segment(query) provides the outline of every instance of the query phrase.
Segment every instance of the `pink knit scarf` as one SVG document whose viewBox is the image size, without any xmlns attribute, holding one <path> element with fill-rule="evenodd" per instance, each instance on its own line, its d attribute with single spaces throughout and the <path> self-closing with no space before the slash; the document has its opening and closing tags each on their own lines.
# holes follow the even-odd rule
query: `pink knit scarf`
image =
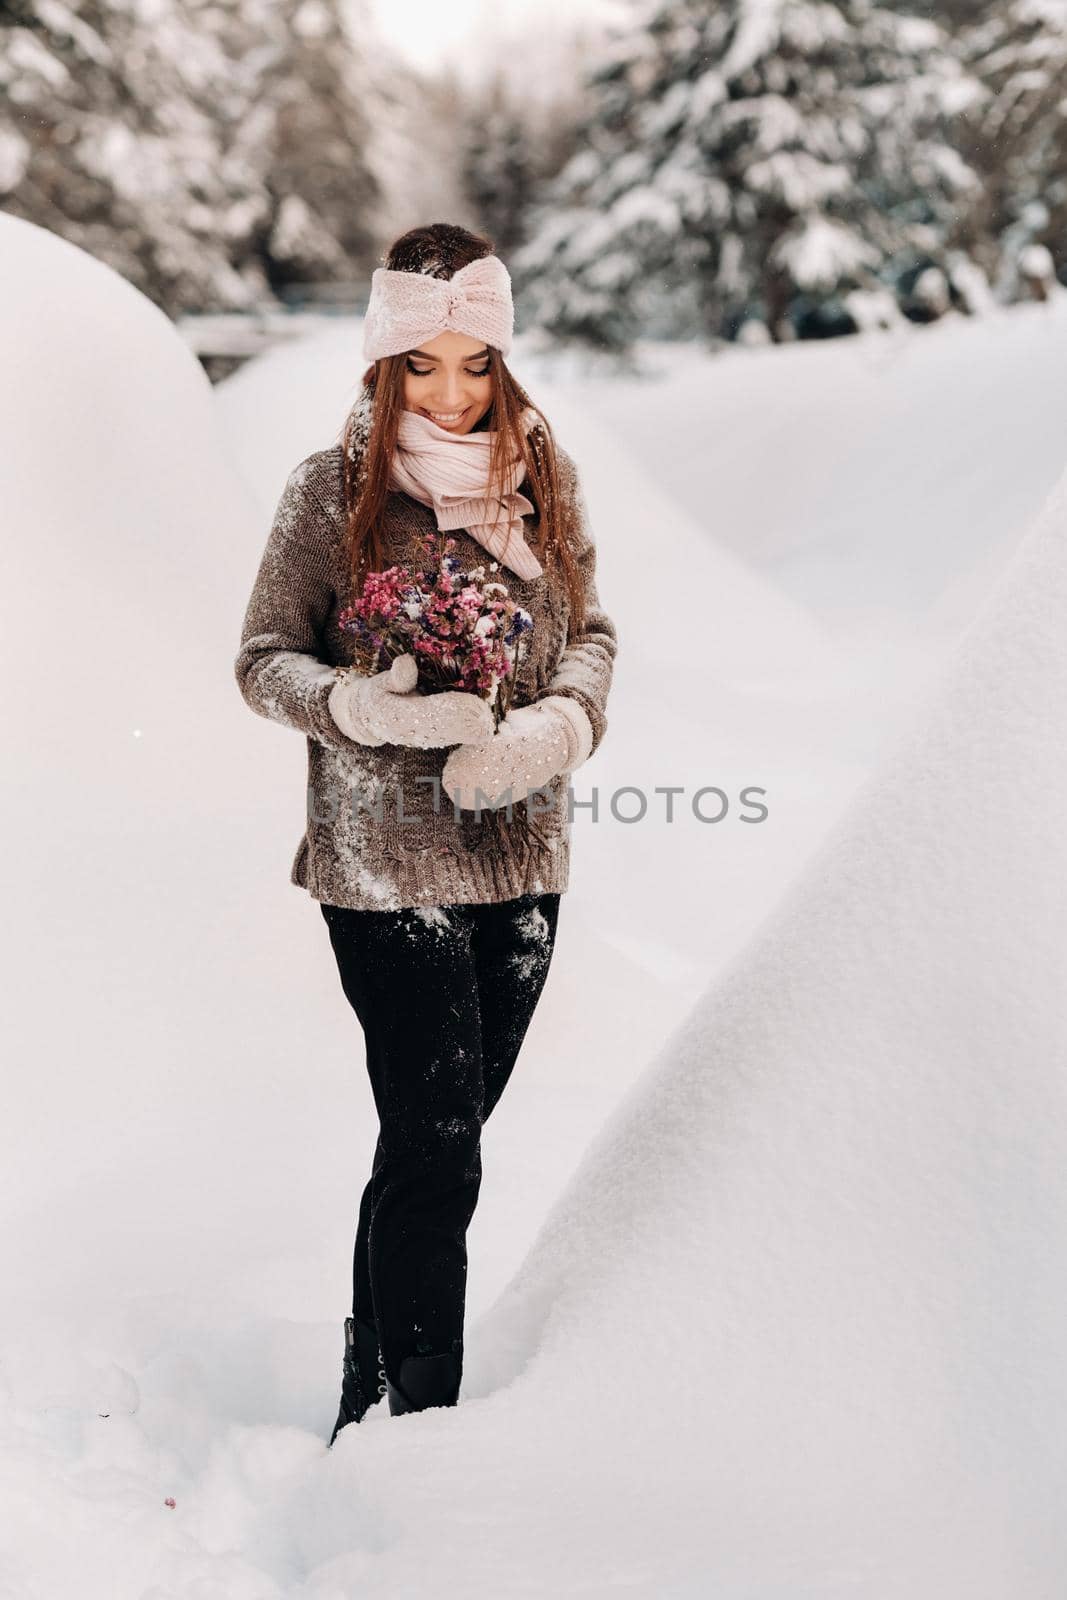
<svg viewBox="0 0 1067 1600">
<path fill-rule="evenodd" d="M 543 568 L 524 538 L 523 515 L 536 512 L 536 507 L 517 490 L 525 471 L 522 457 L 518 453 L 507 469 L 504 498 L 487 498 L 490 454 L 495 435 L 487 430 L 453 434 L 422 413 L 406 409 L 401 414 L 389 485 L 433 507 L 440 531 L 466 529 L 494 558 L 526 580 L 540 576 Z M 522 414 L 522 427 L 527 434 L 539 417 L 529 406 Z"/>
</svg>

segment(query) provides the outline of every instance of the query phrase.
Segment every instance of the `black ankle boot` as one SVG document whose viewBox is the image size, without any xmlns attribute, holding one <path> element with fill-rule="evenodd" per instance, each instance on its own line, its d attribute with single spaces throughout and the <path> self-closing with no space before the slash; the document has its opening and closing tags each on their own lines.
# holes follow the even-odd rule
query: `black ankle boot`
<svg viewBox="0 0 1067 1600">
<path fill-rule="evenodd" d="M 386 1391 L 385 1376 L 377 1333 L 374 1327 L 357 1318 L 350 1317 L 345 1320 L 345 1348 L 343 1362 L 342 1394 L 338 1416 L 329 1443 L 331 1447 L 340 1430 L 350 1423 L 361 1421 L 369 1408 L 380 1400 Z"/>
<path fill-rule="evenodd" d="M 461 1357 L 456 1353 L 449 1352 L 440 1354 L 408 1356 L 401 1361 L 397 1383 L 385 1378 L 391 1416 L 439 1406 L 457 1405 L 461 1378 Z"/>
</svg>

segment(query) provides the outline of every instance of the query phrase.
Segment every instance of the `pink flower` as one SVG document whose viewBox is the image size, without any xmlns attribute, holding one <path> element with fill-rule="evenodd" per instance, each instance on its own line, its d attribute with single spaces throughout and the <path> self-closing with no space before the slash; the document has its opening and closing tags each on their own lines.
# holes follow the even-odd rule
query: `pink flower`
<svg viewBox="0 0 1067 1600">
<path fill-rule="evenodd" d="M 398 564 L 366 576 L 359 598 L 339 613 L 338 627 L 354 636 L 354 664 L 367 673 L 380 670 L 399 654 L 414 654 L 419 668 L 419 684 L 428 689 L 452 687 L 482 694 L 491 703 L 497 725 L 507 709 L 532 620 L 512 599 L 498 577 L 488 578 L 484 564 L 465 572 L 453 553 L 457 540 L 447 538 L 439 567 L 433 570 L 435 539 L 429 534 L 422 540 L 424 568 L 414 575 Z M 499 566 L 494 561 L 488 571 L 496 575 Z"/>
</svg>

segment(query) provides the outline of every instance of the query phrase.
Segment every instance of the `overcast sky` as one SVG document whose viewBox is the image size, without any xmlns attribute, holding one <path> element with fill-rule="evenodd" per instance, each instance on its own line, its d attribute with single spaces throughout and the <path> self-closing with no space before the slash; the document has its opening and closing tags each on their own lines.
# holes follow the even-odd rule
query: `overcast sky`
<svg viewBox="0 0 1067 1600">
<path fill-rule="evenodd" d="M 416 65 L 429 69 L 448 62 L 462 71 L 465 60 L 469 65 L 481 59 L 487 40 L 504 38 L 536 22 L 539 29 L 572 29 L 586 20 L 594 24 L 620 16 L 626 8 L 622 0 L 369 0 L 382 37 Z"/>
</svg>

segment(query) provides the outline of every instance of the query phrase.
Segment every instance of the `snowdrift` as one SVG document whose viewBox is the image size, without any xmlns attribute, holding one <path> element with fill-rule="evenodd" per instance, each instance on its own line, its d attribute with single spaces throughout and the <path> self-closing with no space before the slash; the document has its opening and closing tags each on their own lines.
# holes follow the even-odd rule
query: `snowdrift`
<svg viewBox="0 0 1067 1600">
<path fill-rule="evenodd" d="M 6 788 L 9 1114 L 0 1141 L 7 1206 L 0 1264 L 15 1294 L 0 1337 L 0 1465 L 8 1514 L 0 1534 L 0 1585 L 22 1600 L 75 1592 L 85 1600 L 330 1600 L 434 1595 L 819 1597 L 1047 1600 L 1064 1570 L 1065 1103 L 1064 714 L 1067 484 L 1059 488 L 925 701 L 773 914 L 685 1015 L 671 965 L 689 950 L 693 974 L 776 901 L 774 874 L 693 856 L 685 884 L 619 870 L 626 844 L 599 833 L 572 916 L 595 933 L 587 958 L 573 942 L 487 1146 L 485 1195 L 472 1231 L 472 1285 L 485 1303 L 485 1260 L 507 1288 L 468 1328 L 467 1379 L 459 1408 L 350 1428 L 329 1453 L 354 1205 L 374 1142 L 358 1049 L 307 902 L 283 883 L 303 793 L 300 741 L 249 716 L 230 682 L 236 633 L 272 499 L 262 475 L 290 465 L 288 420 L 266 424 L 260 446 L 233 410 L 246 482 L 219 440 L 217 400 L 168 322 L 117 276 L 43 230 L 0 216 L 9 313 L 1 317 L 5 615 L 14 775 Z M 834 659 L 805 611 L 711 547 L 701 576 L 720 608 L 733 597 L 780 652 L 746 662 L 735 616 L 718 639 L 723 702 L 761 716 L 768 751 L 794 715 L 795 782 L 829 792 L 834 765 L 863 767 L 814 706 Z M 591 430 L 588 478 L 619 535 L 611 594 L 622 619 L 639 611 L 649 574 L 625 560 L 630 500 L 696 563 L 693 529 Z M 761 738 L 691 702 L 672 713 L 741 769 Z M 617 709 L 617 755 L 638 754 L 658 712 L 636 692 Z M 604 1107 L 617 1107 L 563 1187 Z M 618 1105 L 651 1042 L 653 1063 Z M 797 852 L 795 819 L 774 848 Z M 537 1234 L 538 1206 L 564 1191 Z M 715 933 L 692 945 L 700 911 Z"/>
<path fill-rule="evenodd" d="M 1067 703 L 1067 474 L 915 722 L 860 792 L 777 913 L 686 1020 L 604 1130 L 516 1277 L 478 1333 L 541 1426 L 550 1407 L 562 1462 L 600 1460 L 595 1494 L 617 1517 L 601 1553 L 647 1550 L 642 1521 L 663 1512 L 655 1547 L 679 1572 L 658 1591 L 724 1594 L 1051 1596 L 1066 1556 L 1062 1511 L 1067 1480 L 1067 1283 L 1067 895 L 1065 711 Z M 519 1418 L 507 1435 L 509 1453 L 523 1448 Z"/>
</svg>

